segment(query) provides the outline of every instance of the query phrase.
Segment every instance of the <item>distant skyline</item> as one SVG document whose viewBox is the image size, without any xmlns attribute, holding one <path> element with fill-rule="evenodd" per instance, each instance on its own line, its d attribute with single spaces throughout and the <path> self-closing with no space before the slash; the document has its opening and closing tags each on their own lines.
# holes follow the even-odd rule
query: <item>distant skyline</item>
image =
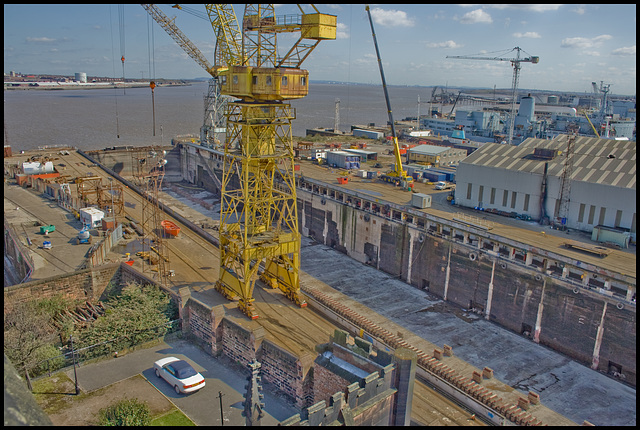
<svg viewBox="0 0 640 430">
<path fill-rule="evenodd" d="M 510 88 L 514 69 L 509 62 L 480 60 L 446 59 L 448 55 L 489 56 L 514 57 L 513 47 L 519 46 L 529 55 L 541 57 L 539 64 L 523 63 L 518 88 L 526 89 L 592 93 L 591 81 L 611 83 L 611 93 L 636 96 L 636 4 L 515 4 L 435 5 L 375 4 L 371 9 L 387 82 L 391 85 Z M 125 56 L 125 78 L 143 78 L 190 79 L 207 77 L 207 73 L 179 47 L 173 39 L 137 4 L 113 5 L 58 5 L 4 4 L 4 72 L 72 75 L 79 71 L 95 76 L 123 77 L 121 54 Z M 303 65 L 312 80 L 381 84 L 370 27 L 364 5 L 336 4 L 319 4 L 319 12 L 337 15 L 337 40 L 322 41 Z M 183 32 L 212 63 L 215 40 L 210 22 L 168 5 L 159 5 L 165 14 L 173 18 Z M 280 34 L 278 38 L 279 51 L 288 50 L 295 40 L 293 34 Z M 300 13 L 294 4 L 276 6 L 276 15 Z M 187 10 L 195 10 L 202 16 L 207 16 L 203 5 L 181 5 Z M 245 5 L 234 5 L 236 16 L 241 20 Z"/>
</svg>

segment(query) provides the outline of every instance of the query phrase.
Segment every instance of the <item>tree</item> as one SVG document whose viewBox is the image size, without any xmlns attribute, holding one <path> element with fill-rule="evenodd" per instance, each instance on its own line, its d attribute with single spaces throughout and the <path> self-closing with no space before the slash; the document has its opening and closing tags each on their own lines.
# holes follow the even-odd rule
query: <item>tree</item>
<svg viewBox="0 0 640 430">
<path fill-rule="evenodd" d="M 150 412 L 148 405 L 135 399 L 125 399 L 99 411 L 99 425 L 104 426 L 149 426 L 151 421 Z"/>
<path fill-rule="evenodd" d="M 168 314 L 170 308 L 169 304 L 170 300 L 167 294 L 153 286 L 140 286 L 136 284 L 130 284 L 123 289 L 120 295 L 109 300 L 106 313 L 81 332 L 78 332 L 78 347 L 88 346 L 115 339 L 119 340 L 111 346 L 116 350 L 157 338 L 167 332 L 166 323 L 170 321 Z"/>
<path fill-rule="evenodd" d="M 16 303 L 10 311 L 4 313 L 4 352 L 17 369 L 22 369 L 27 373 L 42 357 L 41 350 L 46 346 L 53 343 L 55 336 L 55 330 L 51 323 L 51 315 L 43 311 L 34 301 Z"/>
</svg>

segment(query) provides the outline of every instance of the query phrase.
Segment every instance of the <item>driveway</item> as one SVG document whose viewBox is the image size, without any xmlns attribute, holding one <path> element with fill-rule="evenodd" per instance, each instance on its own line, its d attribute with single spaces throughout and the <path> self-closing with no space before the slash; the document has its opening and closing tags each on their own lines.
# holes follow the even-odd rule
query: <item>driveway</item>
<svg viewBox="0 0 640 430">
<path fill-rule="evenodd" d="M 123 356 L 92 364 L 77 367 L 78 383 L 82 391 L 90 392 L 126 379 L 141 373 L 156 389 L 198 425 L 221 425 L 219 392 L 221 392 L 225 425 L 246 425 L 239 409 L 231 408 L 230 405 L 242 401 L 245 390 L 246 376 L 223 365 L 221 361 L 207 354 L 194 345 L 183 340 L 171 340 L 147 349 L 136 351 Z M 192 394 L 176 394 L 172 387 L 153 373 L 153 362 L 165 356 L 174 356 L 188 361 L 205 378 L 206 387 Z M 264 390 L 264 399 L 266 414 L 262 421 L 262 425 L 273 425 L 299 412 L 283 399 Z M 74 379 L 73 368 L 66 372 L 70 379 Z"/>
</svg>

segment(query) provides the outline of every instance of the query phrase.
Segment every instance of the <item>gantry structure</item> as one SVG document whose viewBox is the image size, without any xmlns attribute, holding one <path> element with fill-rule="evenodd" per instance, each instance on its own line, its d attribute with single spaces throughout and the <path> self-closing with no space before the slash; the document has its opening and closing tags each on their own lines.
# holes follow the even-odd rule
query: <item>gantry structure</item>
<svg viewBox="0 0 640 430">
<path fill-rule="evenodd" d="M 246 4 L 241 27 L 231 5 L 209 4 L 206 8 L 216 39 L 214 66 L 202 60 L 203 56 L 172 22 L 148 5 L 143 5 L 184 50 L 217 79 L 218 95 L 231 97 L 224 110 L 226 129 L 222 180 L 220 226 L 220 273 L 214 287 L 228 299 L 239 298 L 238 306 L 249 318 L 258 318 L 254 306 L 253 290 L 258 276 L 273 288 L 278 288 L 297 305 L 306 306 L 300 295 L 299 275 L 300 265 L 300 235 L 298 227 L 294 165 L 294 152 L 291 126 L 296 114 L 288 101 L 306 97 L 309 89 L 309 73 L 300 66 L 321 41 L 336 39 L 336 16 L 321 13 L 311 4 L 312 12 L 308 13 L 298 4 L 299 14 L 275 17 L 274 5 Z M 281 33 L 299 33 L 299 37 L 284 55 L 279 55 L 277 37 Z"/>
</svg>

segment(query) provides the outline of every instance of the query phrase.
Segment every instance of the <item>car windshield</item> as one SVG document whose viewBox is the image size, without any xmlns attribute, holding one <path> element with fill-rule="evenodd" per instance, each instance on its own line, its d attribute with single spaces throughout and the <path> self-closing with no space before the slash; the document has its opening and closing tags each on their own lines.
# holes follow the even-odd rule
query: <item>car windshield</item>
<svg viewBox="0 0 640 430">
<path fill-rule="evenodd" d="M 193 367 L 190 364 L 183 360 L 181 360 L 170 364 L 176 371 L 178 379 L 184 379 L 196 375 L 197 373 Z"/>
</svg>

